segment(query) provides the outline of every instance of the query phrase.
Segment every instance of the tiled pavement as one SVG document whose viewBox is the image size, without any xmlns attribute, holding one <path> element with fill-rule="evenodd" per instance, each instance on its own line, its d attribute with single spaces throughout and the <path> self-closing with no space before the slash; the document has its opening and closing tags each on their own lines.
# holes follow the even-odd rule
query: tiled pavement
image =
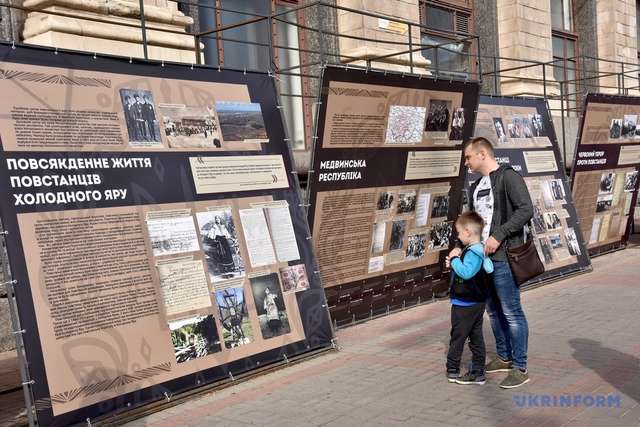
<svg viewBox="0 0 640 427">
<path fill-rule="evenodd" d="M 522 293 L 522 299 L 530 324 L 529 367 L 532 381 L 523 387 L 508 391 L 497 387 L 504 374 L 492 374 L 485 386 L 464 386 L 446 383 L 443 372 L 449 326 L 449 306 L 445 301 L 418 307 L 339 331 L 338 338 L 341 350 L 190 401 L 132 422 L 128 426 L 243 426 L 247 425 L 298 426 L 429 426 L 433 425 L 458 426 L 640 426 L 640 248 L 636 247 L 593 259 L 595 271 Z M 560 396 L 584 399 L 584 403 L 569 407 L 560 406 Z M 494 354 L 493 340 L 488 321 L 485 317 L 485 335 L 490 355 Z M 605 396 L 605 407 L 597 407 L 597 396 Z"/>
<path fill-rule="evenodd" d="M 418 307 L 338 331 L 339 350 L 192 400 L 132 422 L 128 426 L 243 426 L 247 425 L 290 426 L 541 426 L 640 426 L 640 262 L 640 246 L 593 259 L 595 271 L 522 293 L 522 299 L 530 324 L 529 365 L 532 382 L 518 389 L 507 391 L 496 386 L 505 374 L 492 374 L 485 386 L 464 386 L 446 383 L 443 372 L 449 327 L 449 305 L 444 301 Z M 560 395 L 586 399 L 585 403 L 570 407 L 542 406 L 546 397 L 560 399 Z M 598 407 L 589 400 L 599 396 L 613 399 L 611 407 Z M 493 353 L 493 340 L 488 321 L 485 317 L 485 336 L 491 357 Z M 0 406 L 7 401 L 0 395 Z M 465 349 L 466 361 L 470 353 Z"/>
</svg>

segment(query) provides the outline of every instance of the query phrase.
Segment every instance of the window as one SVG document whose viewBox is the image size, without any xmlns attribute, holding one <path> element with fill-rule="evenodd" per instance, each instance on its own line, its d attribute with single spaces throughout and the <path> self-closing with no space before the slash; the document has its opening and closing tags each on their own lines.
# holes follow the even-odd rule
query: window
<svg viewBox="0 0 640 427">
<path fill-rule="evenodd" d="M 470 55 L 472 47 L 470 42 L 460 40 L 470 33 L 471 9 L 451 6 L 424 0 L 420 2 L 420 14 L 421 22 L 424 27 L 421 32 L 421 41 L 423 45 L 442 45 L 437 48 L 425 48 L 422 52 L 424 57 L 431 61 L 431 68 L 442 74 L 447 74 L 458 77 L 467 77 L 472 71 L 472 63 Z"/>
<path fill-rule="evenodd" d="M 561 82 L 563 93 L 567 102 L 566 107 L 569 112 L 576 112 L 577 102 L 577 93 L 578 87 L 576 83 L 576 77 L 578 72 L 576 59 L 577 55 L 577 35 L 574 31 L 573 22 L 573 9 L 571 0 L 551 0 L 552 45 L 552 50 L 554 62 L 553 70 L 553 74 L 556 81 Z"/>
</svg>

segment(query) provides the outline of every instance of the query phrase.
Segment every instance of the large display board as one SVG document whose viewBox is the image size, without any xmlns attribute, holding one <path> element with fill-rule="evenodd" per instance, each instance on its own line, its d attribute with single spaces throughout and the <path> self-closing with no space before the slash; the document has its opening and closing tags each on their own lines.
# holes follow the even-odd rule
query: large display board
<svg viewBox="0 0 640 427">
<path fill-rule="evenodd" d="M 9 231 L 8 248 L 19 309 L 40 425 L 66 425 L 107 415 L 223 379 L 331 344 L 332 329 L 310 242 L 310 235 L 286 143 L 273 80 L 268 75 L 159 64 L 149 64 L 24 48 L 3 47 L 0 68 L 0 183 L 0 206 L 5 229 Z"/>
<path fill-rule="evenodd" d="M 316 253 L 332 316 L 336 323 L 355 320 L 432 297 L 432 285 L 446 281 L 442 274 L 444 256 L 451 243 L 452 220 L 460 209 L 462 182 L 461 142 L 471 135 L 478 95 L 478 84 L 455 82 L 361 70 L 328 67 L 324 71 L 318 125 L 318 139 L 314 149 L 313 170 L 309 191 L 309 218 Z"/>
<path fill-rule="evenodd" d="M 538 282 L 560 276 L 589 269 L 590 262 L 581 231 L 580 223 L 561 160 L 560 152 L 553 124 L 545 100 L 535 99 L 481 96 L 476 121 L 475 136 L 487 138 L 493 144 L 498 162 L 509 164 L 523 177 L 529 191 L 534 207 L 531 229 L 537 251 L 545 266 L 545 272 L 531 281 Z M 467 189 L 480 175 L 468 173 L 465 185 Z"/>
<path fill-rule="evenodd" d="M 640 167 L 640 126 L 638 119 L 640 112 L 640 98 L 635 97 L 587 94 L 572 173 L 572 191 L 581 224 L 584 239 L 592 256 L 624 247 L 629 237 L 638 191 L 638 171 Z"/>
</svg>

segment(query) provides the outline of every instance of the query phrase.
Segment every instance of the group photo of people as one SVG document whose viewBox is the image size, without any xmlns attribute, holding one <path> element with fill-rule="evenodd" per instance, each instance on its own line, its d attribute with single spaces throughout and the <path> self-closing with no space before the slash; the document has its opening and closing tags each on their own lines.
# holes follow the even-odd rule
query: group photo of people
<svg viewBox="0 0 640 427">
<path fill-rule="evenodd" d="M 124 89 L 120 89 L 120 95 L 130 144 L 131 143 L 161 143 L 160 128 L 156 113 L 156 108 L 154 102 L 152 93 L 146 90 Z"/>
</svg>

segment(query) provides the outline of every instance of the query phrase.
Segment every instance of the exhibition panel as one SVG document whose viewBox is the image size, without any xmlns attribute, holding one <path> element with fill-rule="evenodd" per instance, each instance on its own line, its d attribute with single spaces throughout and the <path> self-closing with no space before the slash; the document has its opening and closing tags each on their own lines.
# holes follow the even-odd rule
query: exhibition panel
<svg viewBox="0 0 640 427">
<path fill-rule="evenodd" d="M 532 200 L 534 211 L 529 227 L 536 249 L 545 267 L 545 272 L 527 283 L 531 284 L 572 273 L 589 270 L 590 262 L 581 231 L 579 218 L 572 198 L 568 181 L 562 164 L 560 152 L 553 123 L 545 100 L 513 97 L 499 97 L 481 96 L 476 121 L 475 136 L 487 138 L 493 145 L 498 163 L 509 165 L 523 177 Z M 468 173 L 465 185 L 468 191 L 473 182 L 479 178 L 478 174 Z"/>
<path fill-rule="evenodd" d="M 338 323 L 356 320 L 431 298 L 433 285 L 447 286 L 447 275 L 443 274 L 445 254 L 452 242 L 452 221 L 460 211 L 462 181 L 461 142 L 471 136 L 479 91 L 477 83 L 441 81 L 424 76 L 413 76 L 328 66 L 324 70 L 317 128 L 317 136 L 309 182 L 309 219 L 314 245 L 333 320 Z"/>
<path fill-rule="evenodd" d="M 98 57 L 32 48 L 3 46 L 0 68 L 1 209 L 20 320 L 39 424 L 65 425 L 102 418 L 193 388 L 231 378 L 269 364 L 332 345 L 332 328 L 310 240 L 310 234 L 280 114 L 272 75 Z"/>
<path fill-rule="evenodd" d="M 582 223 L 582 231 L 589 253 L 593 256 L 613 250 L 624 248 L 629 237 L 638 190 L 638 171 L 640 167 L 640 125 L 637 118 L 640 113 L 640 97 L 618 96 L 598 94 L 589 94 L 585 100 L 585 105 L 572 173 L 572 191 L 577 211 Z"/>
</svg>

